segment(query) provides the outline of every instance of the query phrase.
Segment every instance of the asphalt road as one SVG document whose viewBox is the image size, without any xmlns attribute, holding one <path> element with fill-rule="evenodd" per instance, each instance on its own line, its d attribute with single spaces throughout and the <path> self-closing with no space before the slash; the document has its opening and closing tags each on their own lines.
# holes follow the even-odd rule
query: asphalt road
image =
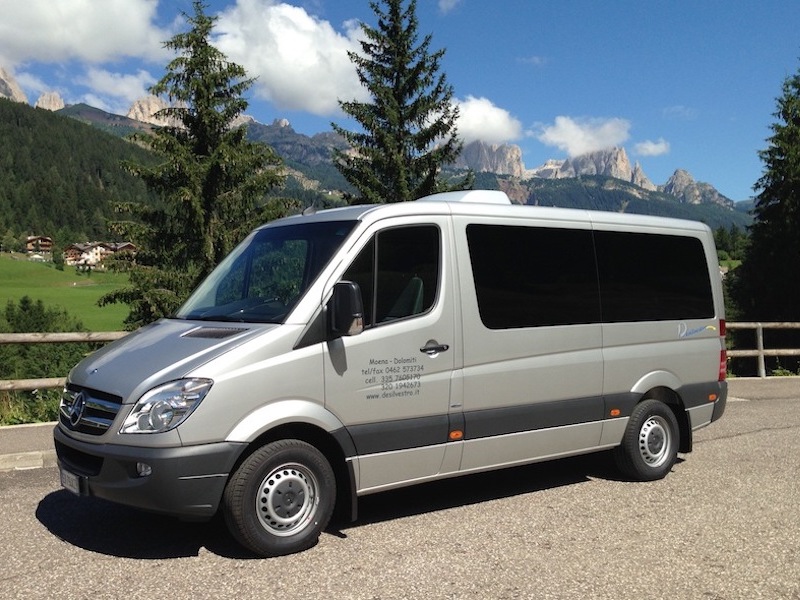
<svg viewBox="0 0 800 600">
<path fill-rule="evenodd" d="M 324 534 L 316 547 L 299 555 L 265 560 L 253 558 L 235 546 L 222 523 L 188 524 L 72 495 L 60 489 L 55 467 L 0 472 L 0 598 L 127 599 L 237 598 L 364 599 L 634 599 L 707 600 L 800 599 L 800 378 L 777 381 L 733 382 L 728 410 L 722 420 L 696 433 L 694 453 L 683 456 L 667 479 L 649 484 L 620 481 L 605 453 L 410 488 L 361 499 L 361 520 Z"/>
</svg>

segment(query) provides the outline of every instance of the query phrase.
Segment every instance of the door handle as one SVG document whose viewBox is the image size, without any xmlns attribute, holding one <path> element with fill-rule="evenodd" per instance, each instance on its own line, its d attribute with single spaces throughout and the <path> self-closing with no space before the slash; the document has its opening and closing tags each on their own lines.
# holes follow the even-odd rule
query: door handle
<svg viewBox="0 0 800 600">
<path fill-rule="evenodd" d="M 429 340 L 424 346 L 420 348 L 420 351 L 432 357 L 436 356 L 441 352 L 447 351 L 449 349 L 449 345 L 445 344 L 440 344 L 434 340 Z"/>
</svg>

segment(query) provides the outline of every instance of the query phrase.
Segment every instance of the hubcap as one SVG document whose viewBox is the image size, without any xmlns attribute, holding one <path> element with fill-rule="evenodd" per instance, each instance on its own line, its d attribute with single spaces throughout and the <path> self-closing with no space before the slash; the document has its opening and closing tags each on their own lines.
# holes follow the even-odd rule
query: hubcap
<svg viewBox="0 0 800 600">
<path fill-rule="evenodd" d="M 261 483 L 256 500 L 256 509 L 261 525 L 275 535 L 286 536 L 296 534 L 313 522 L 319 501 L 317 492 L 318 485 L 313 473 L 301 465 L 295 464 L 287 464 L 274 469 Z"/>
<path fill-rule="evenodd" d="M 640 429 L 639 436 L 639 448 L 641 456 L 647 465 L 653 467 L 658 467 L 668 460 L 670 453 L 671 442 L 670 431 L 667 424 L 663 418 L 658 416 L 650 416 Z"/>
</svg>

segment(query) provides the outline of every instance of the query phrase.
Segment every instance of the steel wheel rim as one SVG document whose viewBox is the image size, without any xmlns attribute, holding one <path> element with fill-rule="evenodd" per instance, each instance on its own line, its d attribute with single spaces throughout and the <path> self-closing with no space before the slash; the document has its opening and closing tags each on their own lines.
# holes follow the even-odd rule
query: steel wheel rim
<svg viewBox="0 0 800 600">
<path fill-rule="evenodd" d="M 672 443 L 672 438 L 670 429 L 666 420 L 659 416 L 650 416 L 641 427 L 638 438 L 638 445 L 641 457 L 648 466 L 656 468 L 662 466 L 669 459 Z"/>
<path fill-rule="evenodd" d="M 283 537 L 296 534 L 312 524 L 319 504 L 318 485 L 317 479 L 309 469 L 299 464 L 285 464 L 274 469 L 261 481 L 255 501 L 257 515 L 262 526 L 272 534 Z"/>
</svg>

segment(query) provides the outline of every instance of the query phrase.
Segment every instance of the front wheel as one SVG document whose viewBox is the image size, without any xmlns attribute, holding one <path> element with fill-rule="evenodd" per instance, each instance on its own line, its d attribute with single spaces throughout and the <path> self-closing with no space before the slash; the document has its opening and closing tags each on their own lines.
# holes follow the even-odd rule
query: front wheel
<svg viewBox="0 0 800 600">
<path fill-rule="evenodd" d="M 329 522 L 334 508 L 336 493 L 335 477 L 328 461 L 316 447 L 299 440 L 281 440 L 265 445 L 247 457 L 231 476 L 223 496 L 223 512 L 229 530 L 239 543 L 261 556 L 270 557 L 302 551 L 316 544 L 320 534 Z"/>
<path fill-rule="evenodd" d="M 664 478 L 676 463 L 679 443 L 677 419 L 671 409 L 665 403 L 652 399 L 647 399 L 638 404 L 633 410 L 623 437 L 621 445 L 614 450 L 615 463 L 622 472 L 633 479 L 641 481 L 650 481 Z"/>
</svg>

